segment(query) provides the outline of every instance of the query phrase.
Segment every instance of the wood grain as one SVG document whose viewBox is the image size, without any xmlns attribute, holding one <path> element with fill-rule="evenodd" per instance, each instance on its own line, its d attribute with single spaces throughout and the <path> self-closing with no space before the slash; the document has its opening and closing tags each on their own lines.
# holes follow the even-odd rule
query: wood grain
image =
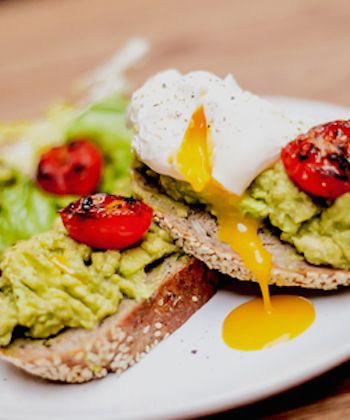
<svg viewBox="0 0 350 420">
<path fill-rule="evenodd" d="M 294 0 L 288 1 L 268 0 L 57 0 L 10 0 L 0 2 L 0 118 L 15 118 L 35 115 L 57 96 L 62 96 L 71 84 L 80 75 L 107 58 L 128 38 L 136 34 L 146 36 L 152 43 L 153 49 L 147 60 L 132 75 L 136 83 L 158 70 L 172 66 L 185 70 L 203 68 L 223 74 L 233 72 L 241 83 L 254 92 L 306 97 L 327 100 L 341 104 L 350 105 L 350 80 L 348 47 L 350 40 L 350 5 L 348 0 Z"/>
<path fill-rule="evenodd" d="M 222 74 L 232 72 L 245 87 L 259 94 L 273 94 L 320 99 L 350 106 L 350 57 L 349 53 L 350 35 L 350 2 L 345 0 L 153 0 L 0 0 L 0 119 L 28 118 L 36 115 L 58 97 L 64 97 L 70 86 L 80 75 L 106 59 L 132 35 L 146 36 L 152 42 L 152 50 L 147 59 L 129 74 L 136 85 L 156 71 L 169 67 L 176 67 L 182 70 L 207 69 Z M 222 414 L 219 418 L 323 419 L 350 418 L 350 364 L 346 364 L 315 380 L 268 400 L 237 410 Z"/>
</svg>

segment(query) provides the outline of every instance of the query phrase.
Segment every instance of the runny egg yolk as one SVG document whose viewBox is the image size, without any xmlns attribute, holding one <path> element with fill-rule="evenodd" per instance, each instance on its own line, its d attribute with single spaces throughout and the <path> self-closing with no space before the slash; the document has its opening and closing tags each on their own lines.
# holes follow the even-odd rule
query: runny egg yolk
<svg viewBox="0 0 350 420">
<path fill-rule="evenodd" d="M 227 191 L 218 183 L 212 179 L 212 144 L 203 108 L 201 106 L 193 115 L 180 148 L 177 153 L 176 160 L 178 170 L 197 193 L 210 204 L 212 211 L 218 219 L 218 238 L 228 244 L 241 258 L 247 268 L 252 272 L 259 283 L 263 299 L 256 299 L 248 302 L 233 310 L 226 318 L 223 325 L 223 340 L 231 347 L 242 350 L 257 350 L 274 344 L 278 342 L 290 340 L 300 334 L 310 326 L 315 317 L 315 312 L 311 303 L 305 299 L 297 296 L 270 296 L 268 287 L 272 265 L 272 259 L 270 254 L 264 247 L 258 235 L 259 222 L 255 220 L 244 216 L 239 210 L 237 205 L 239 197 Z"/>
</svg>

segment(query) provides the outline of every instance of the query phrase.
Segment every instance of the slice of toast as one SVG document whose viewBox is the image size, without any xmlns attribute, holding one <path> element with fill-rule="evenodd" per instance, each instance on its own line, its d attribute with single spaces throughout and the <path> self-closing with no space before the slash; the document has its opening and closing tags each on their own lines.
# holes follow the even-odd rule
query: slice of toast
<svg viewBox="0 0 350 420">
<path fill-rule="evenodd" d="M 177 245 L 187 253 L 206 263 L 209 268 L 218 270 L 225 274 L 240 280 L 256 280 L 251 272 L 246 268 L 241 259 L 228 245 L 217 238 L 217 227 L 216 218 L 208 213 L 191 208 L 181 203 L 176 202 L 161 192 L 157 185 L 144 177 L 135 167 L 132 171 L 132 183 L 135 194 L 140 197 L 155 210 L 155 220 L 161 227 L 169 232 L 175 240 Z M 273 267 L 271 275 L 270 284 L 275 284 L 279 286 L 298 286 L 306 288 L 330 290 L 342 286 L 350 285 L 350 271 L 316 266 L 307 263 L 295 250 L 292 246 L 281 242 L 278 238 L 267 231 L 262 231 L 260 236 L 265 247 L 272 255 L 273 261 Z"/>
<path fill-rule="evenodd" d="M 219 274 L 208 269 L 202 262 L 187 256 L 172 255 L 147 273 L 147 281 L 154 285 L 155 291 L 149 299 L 137 302 L 125 298 L 116 314 L 107 318 L 97 327 L 92 330 L 76 329 L 69 329 L 55 337 L 47 340 L 17 339 L 8 347 L 0 349 L 0 358 L 9 362 L 32 374 L 51 380 L 73 383 L 80 383 L 105 376 L 109 371 L 119 374 L 137 362 L 156 345 L 179 327 L 206 302 L 210 299 L 216 290 Z"/>
</svg>

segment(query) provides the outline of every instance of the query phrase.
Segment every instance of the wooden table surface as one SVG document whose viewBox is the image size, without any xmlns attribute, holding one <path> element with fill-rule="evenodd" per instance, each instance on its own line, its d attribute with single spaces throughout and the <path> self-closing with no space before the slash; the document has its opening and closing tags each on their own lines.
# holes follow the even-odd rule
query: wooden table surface
<svg viewBox="0 0 350 420">
<path fill-rule="evenodd" d="M 350 0 L 88 0 L 0 0 L 0 119 L 21 119 L 37 115 L 51 102 L 66 93 L 71 85 L 79 76 L 107 58 L 130 37 L 137 35 L 145 36 L 151 41 L 152 50 L 147 59 L 130 74 L 136 86 L 154 72 L 169 67 L 176 67 L 182 70 L 207 69 L 222 74 L 233 72 L 242 85 L 258 94 L 272 94 L 319 99 L 350 106 Z M 221 415 L 221 418 L 254 418 L 258 417 L 279 418 L 350 418 L 350 364 L 345 364 L 320 378 L 266 401 Z"/>
</svg>

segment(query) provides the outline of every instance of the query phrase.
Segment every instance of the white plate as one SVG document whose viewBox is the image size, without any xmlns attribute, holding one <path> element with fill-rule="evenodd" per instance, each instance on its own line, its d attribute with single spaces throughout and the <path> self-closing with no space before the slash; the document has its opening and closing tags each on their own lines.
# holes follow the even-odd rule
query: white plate
<svg viewBox="0 0 350 420">
<path fill-rule="evenodd" d="M 250 298 L 236 283 L 231 290 L 222 290 L 203 308 L 192 317 L 186 324 L 138 364 L 125 373 L 119 378 L 112 374 L 102 380 L 82 385 L 57 385 L 34 379 L 5 364 L 0 364 L 0 418 L 8 420 L 17 419 L 91 419 L 157 419 L 185 417 L 206 414 L 252 402 L 294 386 L 319 374 L 350 358 L 350 330 L 348 323 L 350 316 L 350 290 L 344 290 L 334 293 L 310 295 L 311 299 L 315 305 L 317 313 L 316 321 L 308 331 L 293 341 L 260 352 L 243 352 L 231 350 L 221 340 L 221 323 L 231 309 Z M 313 116 L 321 121 L 349 117 L 350 113 L 347 109 L 324 103 L 285 98 L 272 98 L 283 107 L 297 114 Z"/>
</svg>

